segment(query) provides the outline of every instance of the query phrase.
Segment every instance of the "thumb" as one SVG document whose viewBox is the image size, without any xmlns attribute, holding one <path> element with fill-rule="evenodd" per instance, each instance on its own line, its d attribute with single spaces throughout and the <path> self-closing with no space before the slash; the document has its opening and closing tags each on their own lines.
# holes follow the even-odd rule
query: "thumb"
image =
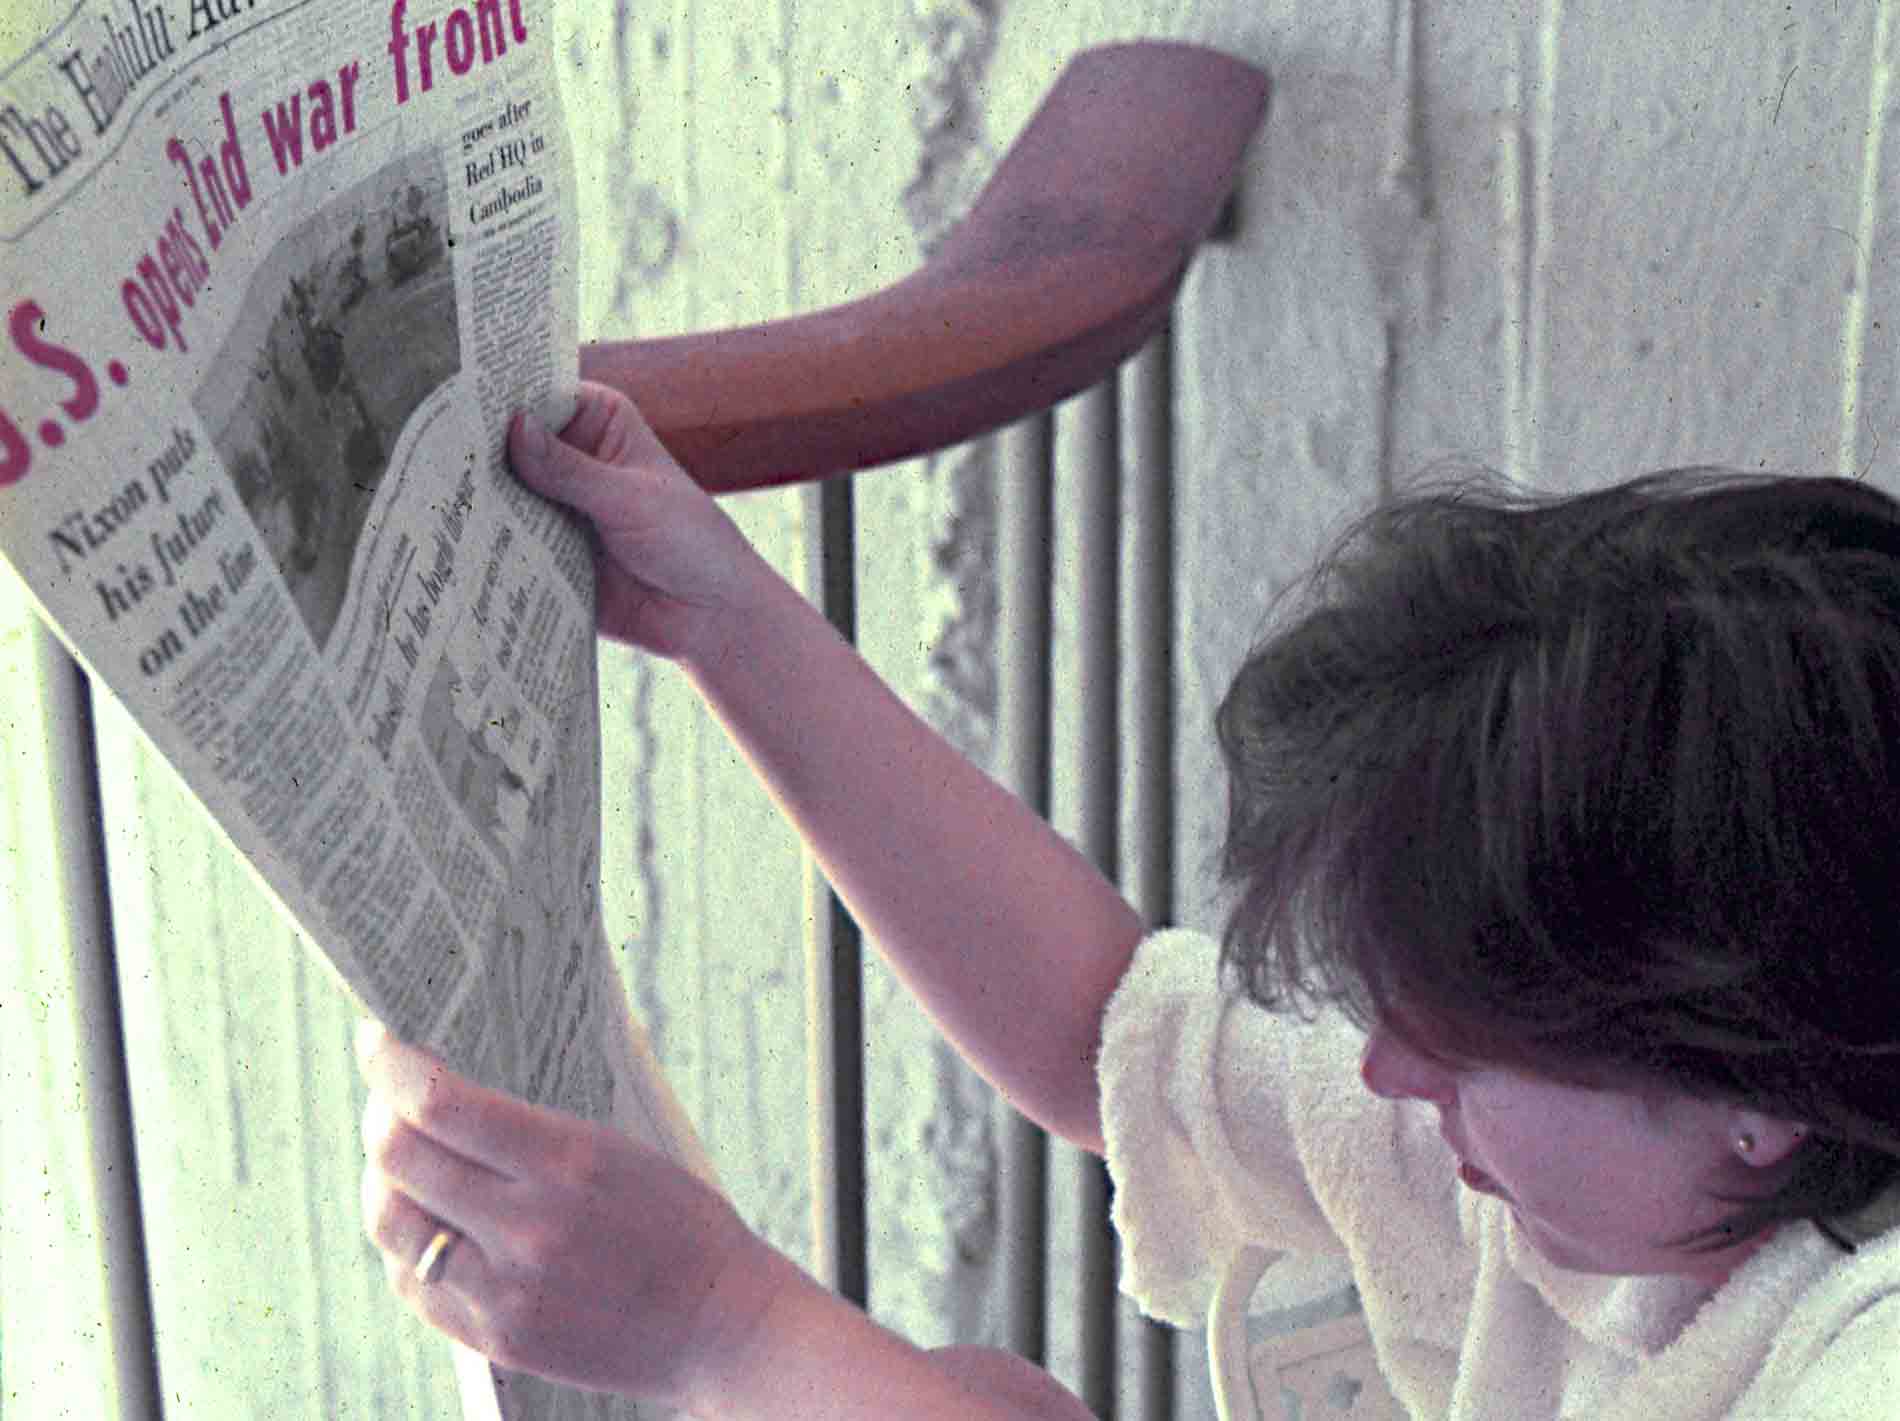
<svg viewBox="0 0 1900 1421">
<path fill-rule="evenodd" d="M 616 522 L 635 483 L 646 483 L 651 490 L 655 476 L 674 466 L 674 461 L 630 400 L 613 389 L 582 382 L 574 415 L 557 437 L 530 412 L 519 413 L 510 428 L 509 453 L 517 474 L 530 488 L 606 524 Z"/>
<path fill-rule="evenodd" d="M 532 489 L 553 500 L 591 514 L 590 493 L 597 497 L 605 467 L 597 460 L 561 440 L 533 412 L 523 411 L 511 423 L 508 439 L 509 460 L 517 476 Z"/>
</svg>

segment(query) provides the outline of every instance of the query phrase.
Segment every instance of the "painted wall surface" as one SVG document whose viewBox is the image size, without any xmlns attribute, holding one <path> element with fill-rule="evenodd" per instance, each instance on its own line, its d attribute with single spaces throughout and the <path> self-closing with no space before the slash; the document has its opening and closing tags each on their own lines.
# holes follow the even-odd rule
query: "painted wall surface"
<svg viewBox="0 0 1900 1421">
<path fill-rule="evenodd" d="M 647 336 L 787 315 L 862 294 L 904 275 L 961 211 L 1072 52 L 1096 41 L 1154 36 L 1200 39 L 1264 65 L 1275 80 L 1270 121 L 1246 163 L 1232 235 L 1197 259 L 1177 312 L 1177 916 L 1207 926 L 1223 790 L 1208 728 L 1213 707 L 1271 600 L 1351 515 L 1440 457 L 1476 458 L 1537 487 L 1580 488 L 1663 465 L 1702 462 L 1854 474 L 1896 488 L 1894 144 L 1887 134 L 1896 43 L 1890 6 L 1551 0 L 1517 6 L 1444 0 L 847 0 L 569 5 L 563 21 L 571 107 L 583 133 L 584 331 Z M 348 1008 L 111 708 L 100 716 L 108 838 L 143 1198 L 168 1416 L 453 1416 L 446 1357 L 387 1295 L 356 1221 L 358 1087 L 348 1061 Z M 608 906 L 635 1001 L 741 1209 L 772 1240 L 801 1255 L 810 1242 L 798 847 L 736 757 L 667 668 L 603 651 Z M 996 1215 L 989 1099 L 876 965 L 868 969 L 873 1312 L 925 1344 L 990 1337 Z M 93 1238 L 86 1171 L 61 1133 L 74 1091 L 68 986 L 25 950 L 7 952 L 5 1244 L 0 1256 L 0 1416 L 110 1416 L 92 1389 L 100 1303 L 83 1282 Z M 988 441 L 860 479 L 861 633 L 890 681 L 982 762 L 992 753 L 994 452 Z M 37 763 L 24 749 L 31 710 L 8 673 L 6 849 L 19 943 L 30 943 Z M 738 499 L 743 525 L 783 567 L 799 566 L 805 504 L 794 491 Z M 1050 1345 L 1059 1372 L 1074 1349 L 1058 1285 Z M 1191 1348 L 1182 1366 L 1186 1417 L 1208 1416 Z"/>
</svg>

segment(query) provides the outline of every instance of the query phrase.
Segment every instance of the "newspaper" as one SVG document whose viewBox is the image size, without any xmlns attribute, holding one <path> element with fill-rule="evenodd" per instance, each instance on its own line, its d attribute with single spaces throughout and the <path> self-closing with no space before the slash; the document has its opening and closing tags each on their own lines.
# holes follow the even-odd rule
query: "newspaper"
<svg viewBox="0 0 1900 1421">
<path fill-rule="evenodd" d="M 572 407 L 578 360 L 574 171 L 557 92 L 548 0 L 79 0 L 27 32 L 0 73 L 0 230 L 6 329 L 0 337 L 0 547 L 68 649 L 121 700 L 367 1011 L 483 1082 L 625 1128 L 710 1173 L 626 1008 L 598 912 L 599 766 L 592 557 L 585 530 L 513 479 L 502 453 L 508 417 L 527 406 L 558 425 Z M 554 1420 L 642 1415 L 631 1403 L 501 1373 L 459 1355 L 466 1415 Z"/>
</svg>

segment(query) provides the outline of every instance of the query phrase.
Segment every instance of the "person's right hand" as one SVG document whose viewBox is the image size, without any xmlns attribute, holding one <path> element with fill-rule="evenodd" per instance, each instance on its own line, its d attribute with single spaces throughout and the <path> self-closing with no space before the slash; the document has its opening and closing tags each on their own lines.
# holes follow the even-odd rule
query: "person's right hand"
<svg viewBox="0 0 1900 1421">
<path fill-rule="evenodd" d="M 714 657 L 736 623 L 762 602 L 764 591 L 776 576 L 714 500 L 677 464 L 627 397 L 609 387 L 582 382 L 574 415 L 556 439 L 528 413 L 518 414 L 509 431 L 508 450 L 514 470 L 527 486 L 589 518 L 597 534 L 598 620 L 600 632 L 689 665 Z"/>
</svg>

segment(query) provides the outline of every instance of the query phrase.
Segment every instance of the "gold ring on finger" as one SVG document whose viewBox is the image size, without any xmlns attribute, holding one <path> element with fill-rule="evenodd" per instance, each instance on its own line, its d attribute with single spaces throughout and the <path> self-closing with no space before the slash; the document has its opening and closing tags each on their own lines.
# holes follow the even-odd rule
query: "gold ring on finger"
<svg viewBox="0 0 1900 1421">
<path fill-rule="evenodd" d="M 417 1259 L 413 1271 L 419 1282 L 426 1286 L 436 1283 L 445 1271 L 449 1254 L 460 1240 L 460 1235 L 450 1227 L 441 1224 L 435 1231 Z"/>
</svg>

